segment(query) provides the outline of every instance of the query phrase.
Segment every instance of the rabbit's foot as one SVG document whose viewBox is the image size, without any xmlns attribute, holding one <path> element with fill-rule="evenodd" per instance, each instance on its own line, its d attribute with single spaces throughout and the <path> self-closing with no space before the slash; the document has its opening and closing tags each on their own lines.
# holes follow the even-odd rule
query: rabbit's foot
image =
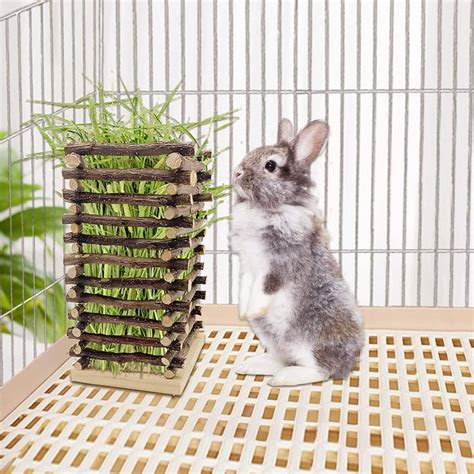
<svg viewBox="0 0 474 474">
<path fill-rule="evenodd" d="M 282 369 L 283 365 L 278 361 L 273 358 L 269 355 L 265 353 L 266 354 L 262 354 L 248 358 L 235 369 L 236 373 L 246 375 L 275 375 L 278 371 Z"/>
<path fill-rule="evenodd" d="M 314 383 L 324 381 L 328 379 L 327 375 L 318 368 L 305 367 L 301 366 L 287 366 L 278 371 L 274 377 L 267 383 L 272 386 L 291 386 Z"/>
</svg>

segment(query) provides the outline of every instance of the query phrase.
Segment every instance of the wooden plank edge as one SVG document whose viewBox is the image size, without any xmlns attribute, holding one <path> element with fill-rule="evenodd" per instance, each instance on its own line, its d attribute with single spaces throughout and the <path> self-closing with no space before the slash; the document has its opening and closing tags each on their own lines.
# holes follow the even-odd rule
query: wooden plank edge
<svg viewBox="0 0 474 474">
<path fill-rule="evenodd" d="M 474 331 L 474 308 L 446 308 L 424 307 L 361 307 L 366 329 L 402 330 L 423 331 Z M 237 305 L 214 305 L 203 305 L 202 310 L 203 325 L 209 325 L 248 326 L 248 321 L 239 319 Z"/>
</svg>

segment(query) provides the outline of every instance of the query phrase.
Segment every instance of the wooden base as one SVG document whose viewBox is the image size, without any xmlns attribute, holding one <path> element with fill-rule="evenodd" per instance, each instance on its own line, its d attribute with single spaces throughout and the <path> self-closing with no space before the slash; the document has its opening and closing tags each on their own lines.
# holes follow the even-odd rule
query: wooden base
<svg viewBox="0 0 474 474">
<path fill-rule="evenodd" d="M 205 340 L 203 331 L 199 331 L 195 336 L 188 353 L 183 367 L 177 370 L 176 375 L 171 379 L 167 379 L 161 375 L 153 374 L 123 373 L 116 375 L 109 372 L 104 372 L 92 369 L 79 370 L 71 367 L 70 381 L 88 384 L 114 387 L 165 394 L 175 395 L 179 395 L 183 392 L 203 346 Z"/>
</svg>

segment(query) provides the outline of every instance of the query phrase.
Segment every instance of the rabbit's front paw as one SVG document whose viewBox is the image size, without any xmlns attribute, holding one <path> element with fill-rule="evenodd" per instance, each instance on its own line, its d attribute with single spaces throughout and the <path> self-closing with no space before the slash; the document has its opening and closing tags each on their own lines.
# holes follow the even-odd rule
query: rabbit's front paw
<svg viewBox="0 0 474 474">
<path fill-rule="evenodd" d="M 246 375 L 274 375 L 282 368 L 282 364 L 267 354 L 262 354 L 248 358 L 235 369 L 236 373 Z"/>
</svg>

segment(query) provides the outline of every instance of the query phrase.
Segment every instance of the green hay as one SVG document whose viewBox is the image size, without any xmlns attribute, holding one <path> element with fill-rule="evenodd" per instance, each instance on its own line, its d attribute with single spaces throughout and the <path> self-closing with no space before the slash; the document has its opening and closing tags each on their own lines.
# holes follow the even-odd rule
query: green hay
<svg viewBox="0 0 474 474">
<path fill-rule="evenodd" d="M 50 152 L 34 154 L 36 158 L 55 158 L 63 165 L 65 144 L 75 142 L 112 143 L 120 144 L 162 142 L 179 142 L 181 136 L 198 146 L 198 155 L 207 149 L 209 134 L 231 126 L 235 118 L 232 112 L 207 118 L 197 122 L 180 123 L 168 115 L 167 111 L 171 102 L 176 99 L 176 88 L 162 103 L 146 107 L 139 91 L 132 94 L 127 91 L 125 97 L 106 91 L 99 84 L 96 96 L 88 96 L 72 104 L 55 103 L 51 105 L 84 110 L 86 118 L 83 124 L 52 114 L 35 114 L 31 120 L 51 148 Z M 160 195 L 165 193 L 167 183 L 144 181 L 135 182 L 119 181 L 80 180 L 84 192 L 99 193 L 134 193 Z M 148 168 L 165 169 L 166 155 L 148 157 L 91 155 L 83 157 L 87 168 Z M 168 269 L 162 268 L 148 268 L 138 269 L 109 264 L 85 264 L 84 275 L 102 278 L 152 278 L 161 279 Z M 87 203 L 82 205 L 85 213 L 100 215 L 135 217 L 162 218 L 166 207 L 157 207 L 122 204 L 103 204 Z M 83 233 L 94 235 L 111 235 L 132 238 L 165 238 L 166 228 L 121 227 L 101 225 L 82 224 Z M 86 292 L 128 300 L 158 300 L 163 296 L 164 290 L 125 288 L 104 289 L 87 286 Z M 139 328 L 133 326 L 92 323 L 87 328 L 88 332 L 112 335 L 127 335 L 160 338 L 164 335 L 161 331 Z M 106 253 L 112 255 L 134 257 L 160 257 L 160 251 L 145 249 L 133 249 L 120 246 L 104 246 L 83 244 L 84 253 Z M 104 314 L 126 316 L 138 316 L 155 320 L 162 320 L 165 310 L 122 310 L 117 307 L 86 303 L 84 310 Z M 92 360 L 91 367 L 104 371 L 158 373 L 162 371 L 161 367 L 140 363 L 117 363 L 108 361 Z M 158 348 L 126 345 L 89 343 L 87 347 L 98 350 L 112 352 L 139 352 L 155 355 L 163 355 L 164 349 Z M 228 193 L 228 186 L 216 186 L 210 181 L 203 184 L 203 191 L 213 194 L 215 204 Z M 209 218 L 203 228 L 221 220 L 215 217 L 216 204 L 213 208 L 192 214 L 195 219 Z M 213 172 L 215 156 L 203 161 L 208 172 Z M 193 249 L 181 253 L 177 258 L 188 258 L 194 255 Z M 200 136 L 195 134 L 198 129 L 206 129 L 208 135 Z M 182 271 L 178 278 L 185 278 L 189 271 Z M 194 236 L 198 230 L 185 235 Z"/>
</svg>

